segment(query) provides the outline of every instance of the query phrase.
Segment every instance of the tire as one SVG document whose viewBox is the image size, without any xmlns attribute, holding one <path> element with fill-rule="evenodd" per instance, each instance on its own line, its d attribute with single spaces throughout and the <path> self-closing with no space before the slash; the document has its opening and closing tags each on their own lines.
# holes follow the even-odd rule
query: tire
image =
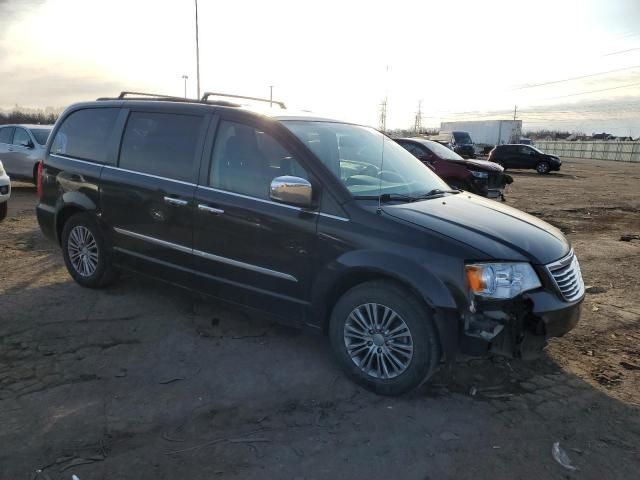
<svg viewBox="0 0 640 480">
<path fill-rule="evenodd" d="M 61 245 L 64 259 L 68 272 L 77 283 L 84 287 L 91 288 L 102 288 L 113 282 L 117 277 L 117 270 L 112 266 L 109 252 L 106 246 L 102 232 L 96 220 L 90 213 L 77 213 L 70 217 L 64 225 L 61 238 Z M 81 249 L 86 246 L 86 250 Z M 81 259 L 86 258 L 86 262 Z"/>
<path fill-rule="evenodd" d="M 550 167 L 549 163 L 545 161 L 540 161 L 536 166 L 536 171 L 540 174 L 548 174 L 550 171 Z"/>
<path fill-rule="evenodd" d="M 377 280 L 363 283 L 352 288 L 339 299 L 331 315 L 329 330 L 330 342 L 338 363 L 352 380 L 367 389 L 382 395 L 400 395 L 422 385 L 434 372 L 440 359 L 440 345 L 430 310 L 407 289 L 391 281 Z M 379 327 L 387 321 L 387 333 L 369 333 L 376 330 L 366 330 L 366 318 L 374 318 L 373 307 L 377 313 Z M 363 362 L 367 366 L 366 371 L 360 367 Z M 357 335 L 356 331 L 364 332 L 364 336 Z M 395 339 L 388 336 L 395 331 Z M 389 315 L 388 310 L 394 312 L 396 316 Z M 392 357 L 400 361 L 395 364 Z"/>
<path fill-rule="evenodd" d="M 8 201 L 7 201 L 0 203 L 0 222 L 6 218 L 8 210 Z"/>
</svg>

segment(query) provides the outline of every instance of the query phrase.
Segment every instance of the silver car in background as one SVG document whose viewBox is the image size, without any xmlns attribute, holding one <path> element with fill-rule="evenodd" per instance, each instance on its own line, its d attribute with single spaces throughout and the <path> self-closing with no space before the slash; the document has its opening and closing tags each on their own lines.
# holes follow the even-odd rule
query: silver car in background
<svg viewBox="0 0 640 480">
<path fill-rule="evenodd" d="M 0 126 L 0 160 L 3 164 L 6 171 L 13 179 L 20 179 L 37 182 L 37 163 L 44 158 L 45 146 L 53 125 L 24 125 L 10 124 Z"/>
</svg>

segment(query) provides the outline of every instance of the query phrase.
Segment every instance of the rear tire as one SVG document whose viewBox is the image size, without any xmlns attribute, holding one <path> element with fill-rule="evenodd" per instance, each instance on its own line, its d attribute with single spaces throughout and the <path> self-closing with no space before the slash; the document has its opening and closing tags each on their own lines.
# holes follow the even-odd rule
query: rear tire
<svg viewBox="0 0 640 480">
<path fill-rule="evenodd" d="M 550 171 L 550 167 L 549 163 L 545 161 L 540 161 L 536 166 L 536 171 L 540 174 L 548 174 Z"/>
<path fill-rule="evenodd" d="M 331 344 L 338 362 L 346 373 L 353 381 L 378 394 L 385 395 L 399 395 L 422 385 L 434 372 L 440 359 L 440 346 L 431 313 L 424 303 L 410 291 L 394 282 L 383 280 L 374 280 L 357 285 L 343 295 L 337 303 L 331 315 L 329 331 Z"/>
<path fill-rule="evenodd" d="M 65 224 L 62 231 L 61 244 L 64 259 L 67 269 L 74 280 L 83 287 L 92 288 L 102 288 L 113 282 L 117 277 L 117 271 L 112 265 L 109 252 L 106 247 L 101 229 L 94 217 L 87 213 L 77 213 L 70 217 Z"/>
<path fill-rule="evenodd" d="M 8 201 L 4 201 L 6 202 L 0 203 L 0 221 L 4 220 L 6 218 L 8 210 Z"/>
</svg>

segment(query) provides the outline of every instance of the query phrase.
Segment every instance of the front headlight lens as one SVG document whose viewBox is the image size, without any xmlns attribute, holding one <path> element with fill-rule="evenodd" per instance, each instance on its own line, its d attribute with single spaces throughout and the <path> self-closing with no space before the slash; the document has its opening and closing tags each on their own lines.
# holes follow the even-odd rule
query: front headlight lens
<svg viewBox="0 0 640 480">
<path fill-rule="evenodd" d="M 488 178 L 488 173 L 486 172 L 478 171 L 474 171 L 472 170 L 470 171 L 473 176 L 477 178 Z"/>
<path fill-rule="evenodd" d="M 482 297 L 494 299 L 506 299 L 513 298 L 526 291 L 532 290 L 541 286 L 540 280 L 533 268 L 529 263 L 479 263 L 465 265 L 466 274 L 470 290 L 474 294 Z"/>
</svg>

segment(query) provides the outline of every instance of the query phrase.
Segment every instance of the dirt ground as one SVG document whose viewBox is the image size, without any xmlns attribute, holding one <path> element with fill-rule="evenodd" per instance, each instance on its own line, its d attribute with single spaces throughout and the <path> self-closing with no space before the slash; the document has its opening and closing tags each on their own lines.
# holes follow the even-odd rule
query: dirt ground
<svg viewBox="0 0 640 480">
<path fill-rule="evenodd" d="M 27 479 L 135 479 L 480 479 L 637 479 L 640 471 L 640 300 L 637 287 L 640 270 L 640 240 L 620 241 L 621 235 L 640 234 L 640 165 L 567 159 L 561 172 L 543 176 L 527 172 L 513 172 L 515 181 L 507 195 L 508 203 L 558 225 L 574 243 L 587 285 L 595 288 L 585 299 L 581 324 L 566 337 L 552 341 L 543 359 L 528 363 L 500 358 L 464 359 L 438 373 L 433 382 L 404 397 L 384 399 L 349 383 L 332 360 L 326 339 L 267 323 L 158 282 L 127 276 L 109 290 L 91 291 L 75 285 L 66 272 L 58 248 L 42 238 L 34 216 L 35 191 L 27 184 L 15 184 L 8 218 L 0 226 L 0 480 Z M 578 471 L 565 470 L 552 456 L 552 445 L 558 441 Z"/>
</svg>

